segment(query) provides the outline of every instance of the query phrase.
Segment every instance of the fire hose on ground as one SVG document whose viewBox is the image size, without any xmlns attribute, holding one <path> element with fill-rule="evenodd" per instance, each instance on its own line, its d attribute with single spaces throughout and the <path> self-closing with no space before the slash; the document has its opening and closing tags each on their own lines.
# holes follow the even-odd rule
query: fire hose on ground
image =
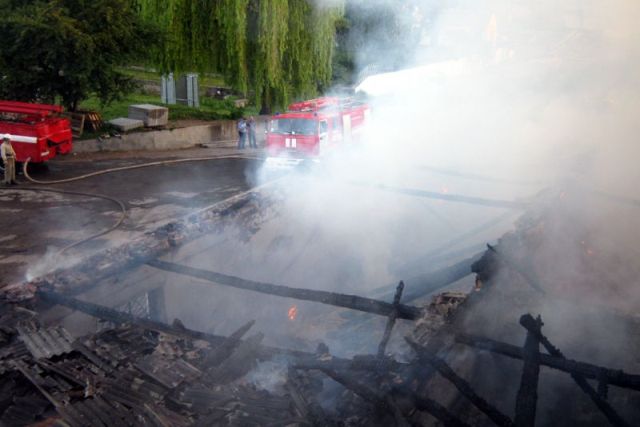
<svg viewBox="0 0 640 427">
<path fill-rule="evenodd" d="M 23 164 L 23 175 L 31 183 L 42 185 L 50 185 L 67 183 L 105 174 L 154 166 L 158 166 L 182 163 L 234 158 L 252 158 L 245 156 L 230 155 L 226 156 L 212 156 L 158 161 L 119 167 L 106 169 L 74 177 L 59 180 L 49 181 L 43 181 L 35 179 L 29 175 L 28 171 L 29 157 Z M 63 253 L 72 248 L 114 231 L 121 226 L 125 219 L 127 214 L 126 204 L 117 198 L 101 194 L 64 190 L 35 187 L 18 187 L 11 190 L 26 191 L 47 192 L 98 198 L 110 201 L 116 204 L 121 212 L 119 218 L 113 225 L 106 229 L 63 247 L 58 253 Z"/>
</svg>

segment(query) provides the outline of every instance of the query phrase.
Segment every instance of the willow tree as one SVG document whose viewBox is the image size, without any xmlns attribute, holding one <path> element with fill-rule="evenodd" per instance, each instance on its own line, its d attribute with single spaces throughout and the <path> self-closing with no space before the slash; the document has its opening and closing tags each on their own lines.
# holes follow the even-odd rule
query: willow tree
<svg viewBox="0 0 640 427">
<path fill-rule="evenodd" d="M 343 7 L 340 1 L 332 0 L 330 6 L 323 6 L 323 0 L 137 0 L 141 15 L 166 29 L 165 37 L 155 55 L 156 62 L 163 71 L 183 71 L 190 70 L 221 73 L 229 84 L 246 94 L 250 93 L 254 100 L 265 112 L 273 107 L 285 105 L 291 98 L 313 96 L 329 84 L 331 77 L 331 59 L 333 51 L 336 20 L 342 15 Z"/>
</svg>

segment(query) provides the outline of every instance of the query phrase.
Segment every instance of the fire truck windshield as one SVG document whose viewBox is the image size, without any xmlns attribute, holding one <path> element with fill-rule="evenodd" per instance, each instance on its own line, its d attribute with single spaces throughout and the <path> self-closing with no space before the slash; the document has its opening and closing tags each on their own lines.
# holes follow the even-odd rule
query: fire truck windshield
<svg viewBox="0 0 640 427">
<path fill-rule="evenodd" d="M 317 121 L 311 119 L 295 118 L 280 118 L 271 120 L 269 128 L 270 128 L 270 133 L 281 134 L 316 135 L 318 130 Z"/>
</svg>

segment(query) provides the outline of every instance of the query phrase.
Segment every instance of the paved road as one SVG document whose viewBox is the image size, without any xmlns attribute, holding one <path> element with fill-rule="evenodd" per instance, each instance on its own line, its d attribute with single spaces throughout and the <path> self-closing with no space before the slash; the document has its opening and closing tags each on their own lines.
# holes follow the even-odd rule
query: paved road
<svg viewBox="0 0 640 427">
<path fill-rule="evenodd" d="M 192 209 L 201 208 L 246 190 L 252 186 L 254 173 L 261 161 L 256 159 L 224 158 L 216 160 L 160 166 L 126 171 L 98 176 L 70 183 L 46 186 L 47 188 L 104 194 L 122 200 L 128 208 L 128 215 L 122 227 L 114 232 L 71 250 L 64 257 L 68 259 L 108 244 L 116 244 L 187 213 Z M 79 196 L 23 191 L 0 187 L 0 284 L 23 280 L 27 276 L 37 276 L 53 266 L 52 256 L 58 249 L 108 227 L 120 216 L 117 206 L 109 201 Z M 137 153 L 99 153 L 63 158 L 50 162 L 47 169 L 34 172 L 33 177 L 40 180 L 53 180 L 71 177 L 105 169 L 167 159 L 206 156 L 225 156 L 235 154 L 236 150 L 203 148 L 169 152 Z M 252 156 L 259 154 L 244 152 Z M 21 188 L 30 187 L 24 183 Z"/>
</svg>

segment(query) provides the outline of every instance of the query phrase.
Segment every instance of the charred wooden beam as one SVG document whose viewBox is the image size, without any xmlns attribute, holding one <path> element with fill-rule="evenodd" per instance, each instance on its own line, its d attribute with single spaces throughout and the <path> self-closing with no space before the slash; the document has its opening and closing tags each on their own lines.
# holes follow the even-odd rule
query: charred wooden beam
<svg viewBox="0 0 640 427">
<path fill-rule="evenodd" d="M 497 425 L 504 427 L 511 427 L 515 425 L 512 420 L 476 393 L 468 382 L 457 375 L 449 365 L 443 360 L 410 338 L 405 338 L 409 345 L 413 348 L 421 362 L 427 363 L 434 367 L 440 374 L 454 385 L 463 396 L 464 396 Z"/>
<path fill-rule="evenodd" d="M 640 391 L 640 375 L 628 374 L 622 371 L 599 366 L 579 361 L 568 359 L 563 359 L 555 356 L 544 354 L 540 354 L 539 359 L 540 365 L 548 367 L 572 374 L 575 373 L 591 379 L 596 379 L 605 378 L 609 384 L 624 388 Z M 509 344 L 493 340 L 488 338 L 465 334 L 455 334 L 455 340 L 457 343 L 503 355 L 512 358 L 522 360 L 524 357 L 522 348 Z"/>
<path fill-rule="evenodd" d="M 231 338 L 189 329 L 182 327 L 177 327 L 163 323 L 142 318 L 110 308 L 52 292 L 47 292 L 39 291 L 38 296 L 44 301 L 53 304 L 62 305 L 89 315 L 118 324 L 128 323 L 137 325 L 143 328 L 172 335 L 207 341 L 217 346 L 221 345 L 227 342 Z M 315 353 L 306 352 L 297 350 L 284 349 L 262 345 L 259 349 L 259 358 L 268 359 L 276 355 L 285 355 L 308 359 L 316 357 Z"/>
<path fill-rule="evenodd" d="M 421 308 L 400 304 L 396 306 L 389 303 L 368 298 L 324 291 L 295 288 L 267 283 L 252 281 L 237 277 L 158 260 L 151 260 L 146 263 L 155 268 L 200 279 L 222 285 L 277 296 L 322 303 L 385 316 L 389 316 L 393 311 L 397 310 L 397 317 L 403 319 L 414 320 L 420 317 Z"/>
<path fill-rule="evenodd" d="M 404 284 L 401 280 L 397 287 L 396 292 L 394 296 L 393 303 L 394 308 L 392 312 L 389 316 L 382 339 L 379 345 L 377 355 L 380 359 L 383 357 L 394 326 L 398 315 L 398 311 L 397 307 L 399 306 L 402 295 L 404 288 Z"/>
<path fill-rule="evenodd" d="M 519 427 L 534 427 L 537 404 L 537 392 L 540 369 L 540 355 L 539 348 L 540 344 L 537 337 L 540 333 L 542 322 L 539 315 L 533 326 L 537 332 L 527 332 L 525 343 L 523 350 L 523 360 L 524 362 L 520 386 L 516 397 L 515 420 L 515 424 Z"/>
<path fill-rule="evenodd" d="M 601 395 L 600 391 L 597 391 L 591 386 L 583 375 L 576 373 L 571 373 L 571 376 L 577 384 L 592 400 L 613 426 L 619 426 L 626 427 L 630 426 L 611 406 Z M 566 358 L 561 351 L 550 342 L 547 337 L 542 334 L 539 328 L 536 328 L 536 321 L 531 315 L 525 314 L 520 319 L 520 323 L 530 333 L 535 334 L 540 343 L 543 345 L 550 355 L 566 360 Z M 603 384 L 602 380 L 599 384 Z"/>
</svg>

